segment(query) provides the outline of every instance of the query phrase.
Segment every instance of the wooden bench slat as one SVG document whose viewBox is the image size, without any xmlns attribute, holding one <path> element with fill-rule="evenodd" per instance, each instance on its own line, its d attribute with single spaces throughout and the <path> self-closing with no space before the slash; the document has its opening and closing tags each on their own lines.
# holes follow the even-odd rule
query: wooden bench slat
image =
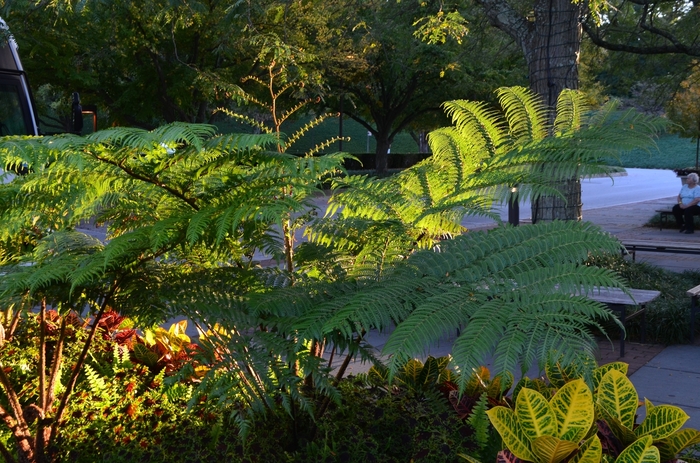
<svg viewBox="0 0 700 463">
<path fill-rule="evenodd" d="M 687 291 L 686 294 L 692 297 L 693 296 L 699 296 L 700 294 L 700 285 L 697 286 Z"/>
<path fill-rule="evenodd" d="M 609 304 L 634 305 L 643 305 L 652 301 L 660 295 L 660 291 L 652 290 L 631 289 L 628 295 L 619 288 L 601 288 L 590 294 L 589 293 L 588 298 L 601 302 Z"/>
</svg>

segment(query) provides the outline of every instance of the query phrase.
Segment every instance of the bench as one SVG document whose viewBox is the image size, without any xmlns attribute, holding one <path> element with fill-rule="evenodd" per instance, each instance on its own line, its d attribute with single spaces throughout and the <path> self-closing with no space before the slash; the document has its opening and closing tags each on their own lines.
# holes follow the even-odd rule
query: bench
<svg viewBox="0 0 700 463">
<path fill-rule="evenodd" d="M 660 295 L 660 291 L 652 290 L 629 289 L 629 293 L 625 293 L 622 289 L 616 288 L 597 288 L 591 293 L 587 294 L 587 298 L 606 304 L 613 311 L 619 313 L 619 318 L 622 324 L 620 340 L 620 357 L 624 357 L 625 337 L 625 332 L 624 328 L 627 321 L 637 317 L 641 317 L 641 342 L 644 343 L 646 339 L 646 305 L 654 300 Z M 627 317 L 627 306 L 636 306 L 640 309 Z M 698 292 L 700 295 L 700 286 L 697 286 Z"/>
<path fill-rule="evenodd" d="M 700 286 L 697 286 L 687 291 L 687 295 L 691 296 L 691 301 L 690 324 L 690 339 L 691 343 L 694 343 L 694 327 L 695 317 L 696 313 L 700 312 L 700 308 L 698 304 L 698 298 L 700 295 Z"/>
<path fill-rule="evenodd" d="M 677 253 L 682 254 L 693 254 L 700 255 L 700 243 L 688 242 L 672 242 L 662 241 L 640 240 L 622 240 L 621 244 L 624 248 L 622 252 L 632 255 L 632 260 L 634 261 L 636 257 L 636 251 L 655 252 Z"/>
<path fill-rule="evenodd" d="M 664 225 L 666 225 L 667 222 L 669 218 L 673 216 L 672 210 L 670 208 L 668 209 L 663 209 L 655 210 L 655 212 L 659 214 L 659 227 L 660 231 L 662 230 Z"/>
</svg>

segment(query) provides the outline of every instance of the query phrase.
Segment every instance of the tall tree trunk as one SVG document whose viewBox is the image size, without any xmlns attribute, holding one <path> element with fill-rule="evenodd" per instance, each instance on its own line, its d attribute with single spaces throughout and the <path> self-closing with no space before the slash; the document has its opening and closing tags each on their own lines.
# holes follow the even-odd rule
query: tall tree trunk
<svg viewBox="0 0 700 463">
<path fill-rule="evenodd" d="M 559 95 L 563 89 L 578 89 L 578 67 L 582 29 L 580 22 L 583 7 L 568 0 L 535 0 L 532 18 L 526 18 L 521 15 L 505 0 L 477 0 L 483 7 L 491 23 L 511 36 L 523 50 L 528 68 L 530 87 L 533 91 L 542 96 L 543 100 L 552 111 L 552 121 L 554 116 L 554 109 Z M 541 198 L 532 203 L 532 222 L 558 220 L 581 220 L 581 194 L 579 178 L 573 178 L 555 185 L 564 198 L 556 197 Z"/>
<path fill-rule="evenodd" d="M 553 122 L 554 110 L 559 95 L 563 89 L 578 89 L 578 62 L 582 30 L 579 22 L 581 7 L 570 0 L 539 0 L 535 6 L 534 32 L 529 37 L 529 55 L 526 55 L 531 89 L 540 95 L 551 110 L 551 122 Z M 582 220 L 581 188 L 580 179 L 576 177 L 553 184 L 563 196 L 542 197 L 532 202 L 531 211 L 533 222 L 560 220 Z"/>
<path fill-rule="evenodd" d="M 579 20 L 581 13 L 581 7 L 570 0 L 537 0 L 534 11 L 535 18 L 530 32 L 523 46 L 528 67 L 530 87 L 535 92 L 541 95 L 547 105 L 551 108 L 555 107 L 559 95 L 563 89 L 578 89 L 578 65 L 582 30 Z"/>
<path fill-rule="evenodd" d="M 388 166 L 388 155 L 391 143 L 392 142 L 385 137 L 383 137 L 378 132 L 376 135 L 375 168 L 376 174 L 382 174 L 387 172 Z"/>
</svg>

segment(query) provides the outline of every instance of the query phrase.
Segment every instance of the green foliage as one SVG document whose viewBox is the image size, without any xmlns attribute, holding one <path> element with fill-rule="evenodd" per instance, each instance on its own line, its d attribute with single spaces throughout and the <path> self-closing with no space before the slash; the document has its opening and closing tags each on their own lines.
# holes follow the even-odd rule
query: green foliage
<svg viewBox="0 0 700 463">
<path fill-rule="evenodd" d="M 342 399 L 337 405 L 333 405 L 326 416 L 319 420 L 316 440 L 299 453 L 299 461 L 322 461 L 332 455 L 332 461 L 360 462 L 364 461 L 393 462 L 419 461 L 432 462 L 459 462 L 457 454 L 473 447 L 471 429 L 444 405 L 438 409 L 433 401 L 416 400 L 416 396 L 401 387 L 388 392 L 385 388 L 372 387 L 367 388 L 361 379 L 348 378 L 339 384 Z"/>
<path fill-rule="evenodd" d="M 590 329 L 613 317 L 607 308 L 584 297 L 594 286 L 623 286 L 614 273 L 582 264 L 592 255 L 616 252 L 619 243 L 591 224 L 559 223 L 464 234 L 460 222 L 465 214 L 488 214 L 492 198 L 511 194 L 503 185 L 524 182 L 540 193 L 539 151 L 568 163 L 572 144 L 578 152 L 606 143 L 593 136 L 609 137 L 617 147 L 635 143 L 640 133 L 596 131 L 597 116 L 585 124 L 575 95 L 562 102 L 555 143 L 549 140 L 539 103 L 523 89 L 502 90 L 505 112 L 502 116 L 477 103 L 456 102 L 450 106 L 456 126 L 437 133 L 445 136 L 435 156 L 387 180 L 349 177 L 339 182 L 326 217 L 312 220 L 319 182 L 336 172 L 344 156 L 296 157 L 277 151 L 281 141 L 276 135 L 215 135 L 212 126 L 171 124 L 152 131 L 116 127 L 84 137 L 66 136 L 29 140 L 7 139 L 0 144 L 3 164 L 22 158 L 34 171 L 0 187 L 0 238 L 11 244 L 31 230 L 38 236 L 23 249 L 7 245 L 2 288 L 4 301 L 47 301 L 65 312 L 72 307 L 91 307 L 99 321 L 113 310 L 150 326 L 172 315 L 185 315 L 205 333 L 194 361 L 178 374 L 182 379 L 198 378 L 200 382 L 189 401 L 192 407 L 206 396 L 205 407 L 222 407 L 243 434 L 255 428 L 262 416 L 320 417 L 341 398 L 336 387 L 343 374 L 320 355 L 323 347 L 349 360 L 358 358 L 377 362 L 364 336 L 370 331 L 393 329 L 384 351 L 391 355 L 389 377 L 393 377 L 428 344 L 461 327 L 452 351 L 452 364 L 460 373 L 454 390 L 465 391 L 471 378 L 463 373 L 479 368 L 486 356 L 496 355 L 495 371 L 510 372 L 546 362 L 550 348 L 562 352 L 565 360 L 591 355 L 595 340 Z M 106 226 L 106 241 L 97 240 L 76 230 L 81 221 L 93 219 Z M 309 241 L 297 256 L 289 231 L 306 221 Z M 284 259 L 284 268 L 259 265 L 269 258 Z M 581 155 L 576 159 L 585 163 L 594 158 Z M 292 439 L 298 437 L 299 427 L 292 427 Z M 180 336 L 161 336 L 167 342 Z"/>
</svg>

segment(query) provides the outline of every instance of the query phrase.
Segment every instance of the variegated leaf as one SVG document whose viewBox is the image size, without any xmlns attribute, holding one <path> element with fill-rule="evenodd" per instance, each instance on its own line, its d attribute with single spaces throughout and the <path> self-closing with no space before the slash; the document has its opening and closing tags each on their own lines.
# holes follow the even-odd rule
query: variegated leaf
<svg viewBox="0 0 700 463">
<path fill-rule="evenodd" d="M 602 445 L 598 435 L 594 435 L 583 443 L 576 454 L 570 459 L 568 463 L 597 463 L 601 462 L 602 450 Z"/>
<path fill-rule="evenodd" d="M 550 398 L 553 394 L 548 392 L 553 388 L 540 378 L 530 379 L 524 376 L 516 385 L 513 390 L 512 399 L 515 403 L 517 400 L 517 396 L 520 390 L 524 388 L 528 388 L 536 391 L 542 394 L 546 397 L 549 396 Z"/>
<path fill-rule="evenodd" d="M 641 425 L 634 430 L 636 436 L 650 435 L 655 440 L 666 438 L 682 427 L 689 417 L 681 408 L 669 405 L 654 406 L 651 410 L 648 410 L 645 418 Z"/>
<path fill-rule="evenodd" d="M 504 372 L 496 375 L 490 383 L 487 388 L 487 393 L 489 397 L 494 398 L 499 398 L 503 396 L 513 385 L 514 381 L 514 375 L 510 372 Z"/>
<path fill-rule="evenodd" d="M 487 367 L 482 366 L 473 371 L 468 380 L 465 384 L 464 389 L 464 394 L 471 395 L 479 395 L 485 389 L 486 385 L 490 378 L 490 372 Z"/>
<path fill-rule="evenodd" d="M 621 372 L 612 368 L 604 375 L 599 384 L 596 401 L 598 406 L 605 409 L 613 417 L 619 420 L 623 426 L 629 429 L 633 428 L 638 406 L 638 396 L 636 390 L 630 380 Z"/>
<path fill-rule="evenodd" d="M 465 454 L 458 454 L 459 457 L 469 462 L 470 463 L 481 463 L 480 461 L 469 455 Z"/>
<path fill-rule="evenodd" d="M 625 449 L 618 457 L 615 461 L 615 463 L 660 463 L 660 457 L 659 450 L 652 445 L 652 439 L 650 436 L 646 436 L 636 441 Z"/>
<path fill-rule="evenodd" d="M 537 438 L 532 442 L 531 447 L 534 454 L 538 457 L 538 461 L 544 463 L 558 463 L 565 459 L 578 448 L 578 444 L 570 441 L 560 439 L 556 437 L 544 435 Z"/>
<path fill-rule="evenodd" d="M 600 382 L 606 373 L 611 370 L 616 370 L 626 375 L 628 371 L 628 364 L 621 362 L 612 362 L 601 366 L 593 370 L 592 374 L 593 378 L 593 390 L 597 391 Z"/>
<path fill-rule="evenodd" d="M 600 416 L 605 422 L 616 438 L 620 441 L 623 446 L 629 445 L 637 439 L 637 438 L 632 429 L 625 427 L 618 419 L 614 417 L 605 409 L 599 407 L 598 412 Z"/>
<path fill-rule="evenodd" d="M 423 369 L 423 364 L 419 361 L 415 359 L 410 359 L 406 364 L 403 369 L 403 373 L 401 376 L 405 377 L 406 381 L 415 384 L 420 374 Z"/>
<path fill-rule="evenodd" d="M 500 435 L 503 440 L 504 445 L 516 456 L 522 460 L 535 461 L 535 455 L 532 453 L 530 441 L 522 429 L 513 410 L 501 406 L 497 406 L 486 412 L 491 423 Z"/>
<path fill-rule="evenodd" d="M 556 435 L 562 439 L 578 443 L 587 435 L 594 422 L 594 412 L 593 397 L 589 388 L 582 379 L 577 379 L 569 382 L 559 389 L 550 402 L 550 405 L 557 419 L 558 433 Z"/>
<path fill-rule="evenodd" d="M 437 383 L 441 371 L 445 369 L 448 362 L 449 364 L 449 358 L 445 357 L 437 358 L 429 356 L 426 360 L 416 380 L 416 387 L 425 386 Z"/>
<path fill-rule="evenodd" d="M 538 437 L 545 435 L 553 436 L 557 436 L 557 426 L 556 417 L 547 399 L 540 393 L 531 389 L 524 388 L 520 391 L 515 407 L 515 414 L 524 432 L 531 441 Z"/>
<path fill-rule="evenodd" d="M 690 446 L 700 443 L 700 431 L 689 428 L 681 429 L 669 436 L 656 442 L 655 445 L 659 448 L 662 461 L 667 461 L 675 459 L 677 454 L 684 449 Z"/>
<path fill-rule="evenodd" d="M 578 375 L 573 365 L 569 364 L 565 365 L 558 361 L 551 360 L 545 363 L 545 373 L 551 384 L 556 387 L 559 388 L 573 379 L 577 379 L 581 375 Z"/>
</svg>

